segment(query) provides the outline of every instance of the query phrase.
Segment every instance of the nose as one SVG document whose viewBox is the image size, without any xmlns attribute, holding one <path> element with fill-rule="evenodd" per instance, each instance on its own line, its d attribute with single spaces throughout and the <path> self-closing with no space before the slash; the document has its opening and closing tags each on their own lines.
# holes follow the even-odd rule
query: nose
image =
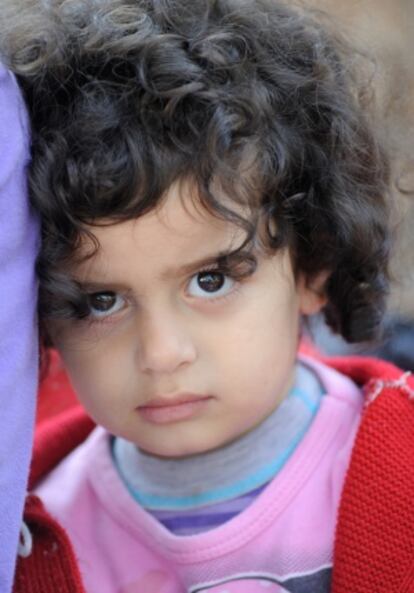
<svg viewBox="0 0 414 593">
<path fill-rule="evenodd" d="M 196 351 L 194 343 L 184 324 L 180 323 L 177 320 L 162 318 L 158 316 L 154 318 L 147 318 L 141 321 L 138 332 L 139 336 L 137 353 L 138 357 L 140 370 L 145 373 L 158 373 L 171 374 L 179 368 L 194 361 L 196 357 Z"/>
</svg>

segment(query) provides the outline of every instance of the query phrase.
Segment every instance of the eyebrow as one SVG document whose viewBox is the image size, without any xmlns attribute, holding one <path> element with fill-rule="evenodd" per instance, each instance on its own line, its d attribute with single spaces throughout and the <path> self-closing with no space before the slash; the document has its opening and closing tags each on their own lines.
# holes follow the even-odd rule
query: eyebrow
<svg viewBox="0 0 414 593">
<path fill-rule="evenodd" d="M 167 278 L 174 277 L 181 274 L 190 274 L 191 272 L 214 265 L 220 265 L 224 267 L 227 267 L 241 260 L 245 259 L 249 252 L 240 248 L 222 250 L 216 253 L 182 265 L 168 269 L 162 273 L 162 278 Z"/>
<path fill-rule="evenodd" d="M 233 265 L 252 257 L 251 251 L 247 249 L 243 249 L 240 247 L 233 249 L 225 249 L 191 262 L 176 267 L 172 267 L 162 272 L 160 276 L 163 280 L 174 278 L 178 276 L 191 274 L 200 269 L 215 265 L 218 265 L 225 269 Z M 88 280 L 82 281 L 74 276 L 71 279 L 83 290 L 90 292 L 106 290 L 110 291 L 119 292 L 125 291 L 125 283 L 108 281 L 103 280 L 89 281 Z"/>
</svg>

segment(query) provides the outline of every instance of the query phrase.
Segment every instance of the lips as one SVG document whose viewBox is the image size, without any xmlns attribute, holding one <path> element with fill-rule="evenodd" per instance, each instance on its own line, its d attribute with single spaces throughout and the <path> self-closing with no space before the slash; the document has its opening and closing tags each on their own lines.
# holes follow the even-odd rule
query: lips
<svg viewBox="0 0 414 593">
<path fill-rule="evenodd" d="M 138 407 L 137 410 L 141 417 L 148 422 L 155 424 L 166 424 L 186 420 L 192 418 L 203 410 L 212 398 L 211 396 L 203 396 L 185 393 L 166 396 L 156 397 L 152 399 L 146 404 Z"/>
</svg>

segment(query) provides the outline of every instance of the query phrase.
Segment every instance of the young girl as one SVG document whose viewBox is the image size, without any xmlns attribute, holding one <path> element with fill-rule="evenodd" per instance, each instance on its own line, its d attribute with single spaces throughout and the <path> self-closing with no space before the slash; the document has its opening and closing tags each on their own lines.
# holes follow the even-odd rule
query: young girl
<svg viewBox="0 0 414 593">
<path fill-rule="evenodd" d="M 287 591 L 321 593 L 413 591 L 413 514 L 407 493 L 414 484 L 412 468 L 401 474 L 412 451 L 413 413 L 408 378 L 380 363 L 348 360 L 335 365 L 342 372 L 297 353 L 303 318 L 322 310 L 329 325 L 351 342 L 372 339 L 378 332 L 386 296 L 388 247 L 387 161 L 362 110 L 345 47 L 310 18 L 273 0 L 110 1 L 57 3 L 43 15 L 43 31 L 51 17 L 55 39 L 34 37 L 29 51 L 16 51 L 14 67 L 19 71 L 33 119 L 32 199 L 43 220 L 43 243 L 39 260 L 41 320 L 44 342 L 58 348 L 75 391 L 98 426 L 76 449 L 82 418 L 70 426 L 56 423 L 52 437 L 36 450 L 37 468 L 57 444 L 66 455 L 34 485 L 37 497 L 28 499 L 26 557 L 19 560 L 16 591 L 86 591 L 90 593 L 174 593 Z M 360 385 L 371 379 L 366 413 Z M 404 413 L 404 427 L 395 421 Z"/>
</svg>

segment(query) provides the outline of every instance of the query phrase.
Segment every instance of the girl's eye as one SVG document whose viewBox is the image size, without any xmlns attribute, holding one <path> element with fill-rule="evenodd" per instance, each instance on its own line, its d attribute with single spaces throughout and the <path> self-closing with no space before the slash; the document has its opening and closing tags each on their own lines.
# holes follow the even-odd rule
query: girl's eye
<svg viewBox="0 0 414 593">
<path fill-rule="evenodd" d="M 125 298 L 114 292 L 108 291 L 106 292 L 97 292 L 88 295 L 88 300 L 89 316 L 93 318 L 104 318 L 114 314 L 120 310 L 125 306 Z"/>
<path fill-rule="evenodd" d="M 211 270 L 198 273 L 191 278 L 188 288 L 188 292 L 190 296 L 200 297 L 206 299 L 211 299 L 227 295 L 233 288 L 236 280 L 234 280 L 222 272 Z"/>
</svg>

